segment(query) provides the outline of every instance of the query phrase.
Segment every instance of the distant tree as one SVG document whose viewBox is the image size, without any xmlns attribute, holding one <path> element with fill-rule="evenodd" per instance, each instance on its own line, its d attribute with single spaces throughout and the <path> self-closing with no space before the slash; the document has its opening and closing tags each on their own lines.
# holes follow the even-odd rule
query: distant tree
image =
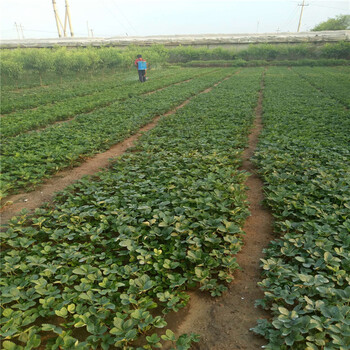
<svg viewBox="0 0 350 350">
<path fill-rule="evenodd" d="M 350 29 L 350 15 L 340 15 L 335 18 L 331 18 L 324 22 L 322 22 L 313 28 L 311 31 L 315 31 L 334 30 L 345 30 Z"/>
<path fill-rule="evenodd" d="M 8 60 L 1 60 L 0 63 L 0 71 L 2 75 L 7 77 L 7 78 L 15 80 L 17 85 L 19 77 L 23 71 L 23 66 L 21 63 Z"/>
</svg>

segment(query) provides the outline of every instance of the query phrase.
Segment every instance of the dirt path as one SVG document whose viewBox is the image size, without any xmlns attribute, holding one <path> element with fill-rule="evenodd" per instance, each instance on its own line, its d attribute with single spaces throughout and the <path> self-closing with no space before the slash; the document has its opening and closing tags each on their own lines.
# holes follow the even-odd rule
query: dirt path
<svg viewBox="0 0 350 350">
<path fill-rule="evenodd" d="M 169 315 L 168 324 L 171 329 L 176 329 L 176 335 L 193 332 L 202 335 L 199 343 L 194 345 L 193 349 L 208 350 L 256 350 L 266 344 L 265 340 L 248 330 L 255 326 L 258 318 L 268 318 L 269 314 L 263 310 L 254 307 L 255 300 L 264 297 L 262 292 L 256 284 L 261 280 L 261 272 L 258 261 L 263 257 L 262 249 L 267 246 L 272 237 L 272 217 L 268 210 L 262 207 L 263 193 L 263 183 L 256 174 L 255 168 L 250 159 L 254 153 L 262 127 L 262 111 L 263 85 L 262 81 L 256 113 L 256 119 L 251 133 L 249 137 L 249 146 L 244 152 L 242 170 L 248 171 L 252 175 L 248 178 L 246 183 L 249 188 L 247 195 L 250 206 L 251 215 L 246 222 L 244 229 L 246 233 L 242 250 L 237 256 L 237 261 L 242 269 L 234 272 L 234 280 L 229 286 L 228 291 L 224 293 L 222 297 L 215 299 L 206 294 L 197 291 L 190 293 L 191 297 L 189 304 L 182 310 L 175 315 Z"/>
<path fill-rule="evenodd" d="M 213 88 L 233 75 L 229 76 L 217 83 L 185 101 L 181 104 L 161 116 L 155 117 L 151 122 L 140 129 L 136 134 L 113 146 L 107 151 L 99 154 L 87 160 L 81 165 L 74 168 L 61 171 L 46 181 L 34 191 L 9 196 L 2 201 L 7 205 L 0 209 L 1 217 L 1 225 L 6 225 L 10 219 L 24 209 L 31 211 L 39 207 L 44 203 L 50 201 L 53 197 L 55 193 L 60 191 L 81 178 L 86 175 L 91 175 L 108 166 L 110 158 L 120 156 L 129 148 L 133 147 L 134 144 L 143 133 L 155 127 L 161 117 L 167 116 L 173 114 L 179 109 L 183 107 L 191 101 L 196 95 L 209 92 Z"/>
</svg>

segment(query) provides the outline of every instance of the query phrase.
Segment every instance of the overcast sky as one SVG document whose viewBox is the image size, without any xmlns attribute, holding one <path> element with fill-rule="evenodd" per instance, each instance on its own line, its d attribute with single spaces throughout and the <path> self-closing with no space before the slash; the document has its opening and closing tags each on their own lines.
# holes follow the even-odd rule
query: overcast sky
<svg viewBox="0 0 350 350">
<path fill-rule="evenodd" d="M 256 33 L 296 32 L 303 1 L 283 0 L 266 1 L 262 0 L 219 0 L 215 1 L 211 0 L 68 0 L 70 8 L 73 30 L 76 37 L 88 37 L 88 27 L 93 30 L 94 37 L 162 35 L 181 34 Z M 52 0 L 0 0 L 1 39 L 16 39 L 21 33 L 16 31 L 15 22 L 23 27 L 23 34 L 25 38 L 53 38 L 58 36 L 53 9 Z M 325 1 L 305 0 L 305 4 L 301 27 L 301 31 L 307 31 L 311 29 L 317 24 L 337 15 L 350 13 L 350 1 Z M 65 0 L 56 0 L 58 11 L 62 21 L 64 22 Z"/>
</svg>

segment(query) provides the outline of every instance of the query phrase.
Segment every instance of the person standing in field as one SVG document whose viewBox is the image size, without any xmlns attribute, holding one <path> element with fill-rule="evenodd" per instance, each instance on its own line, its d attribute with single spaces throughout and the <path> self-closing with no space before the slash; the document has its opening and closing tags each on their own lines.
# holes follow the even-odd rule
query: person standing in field
<svg viewBox="0 0 350 350">
<path fill-rule="evenodd" d="M 147 65 L 146 61 L 142 58 L 142 55 L 137 55 L 137 59 L 135 60 L 134 64 L 137 68 L 138 70 L 139 78 L 140 82 L 145 82 L 146 80 L 146 75 Z"/>
</svg>

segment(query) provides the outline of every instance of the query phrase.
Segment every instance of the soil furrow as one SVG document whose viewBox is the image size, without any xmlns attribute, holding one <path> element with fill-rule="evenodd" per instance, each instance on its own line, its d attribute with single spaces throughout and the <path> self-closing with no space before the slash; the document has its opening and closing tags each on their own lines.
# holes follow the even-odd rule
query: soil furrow
<svg viewBox="0 0 350 350">
<path fill-rule="evenodd" d="M 176 335 L 193 332 L 201 335 L 200 343 L 192 345 L 194 349 L 207 350 L 235 350 L 239 349 L 254 350 L 261 348 L 266 343 L 264 339 L 254 334 L 250 329 L 255 326 L 258 318 L 269 318 L 269 314 L 265 311 L 254 307 L 255 301 L 263 297 L 263 293 L 256 284 L 261 280 L 261 270 L 259 266 L 260 259 L 264 256 L 262 252 L 272 238 L 272 214 L 262 206 L 263 194 L 263 183 L 256 173 L 255 167 L 251 161 L 258 141 L 258 137 L 262 129 L 262 104 L 264 84 L 262 80 L 256 112 L 256 118 L 249 139 L 249 147 L 243 152 L 243 164 L 240 170 L 246 171 L 251 174 L 245 183 L 248 187 L 247 195 L 250 206 L 251 216 L 247 219 L 244 229 L 246 234 L 243 240 L 244 244 L 242 250 L 237 256 L 237 261 L 241 269 L 234 272 L 234 280 L 228 287 L 228 291 L 218 298 L 213 298 L 199 291 L 190 292 L 190 303 L 175 315 L 168 315 L 168 324 L 171 329 L 176 329 Z"/>
<path fill-rule="evenodd" d="M 178 106 L 162 115 L 156 117 L 149 123 L 143 127 L 135 134 L 121 142 L 114 145 L 108 151 L 98 154 L 91 158 L 86 160 L 80 166 L 61 171 L 46 181 L 35 190 L 33 191 L 9 196 L 2 201 L 6 204 L 0 209 L 1 217 L 1 224 L 6 225 L 10 219 L 24 209 L 31 211 L 41 206 L 42 204 L 51 200 L 56 192 L 63 190 L 63 189 L 86 175 L 92 175 L 102 169 L 107 167 L 111 158 L 121 156 L 127 149 L 131 148 L 141 135 L 156 126 L 160 118 L 173 114 L 179 109 L 183 107 L 191 101 L 196 95 L 209 92 L 212 88 L 231 77 L 232 75 L 229 76 L 207 89 L 188 99 Z"/>
</svg>

